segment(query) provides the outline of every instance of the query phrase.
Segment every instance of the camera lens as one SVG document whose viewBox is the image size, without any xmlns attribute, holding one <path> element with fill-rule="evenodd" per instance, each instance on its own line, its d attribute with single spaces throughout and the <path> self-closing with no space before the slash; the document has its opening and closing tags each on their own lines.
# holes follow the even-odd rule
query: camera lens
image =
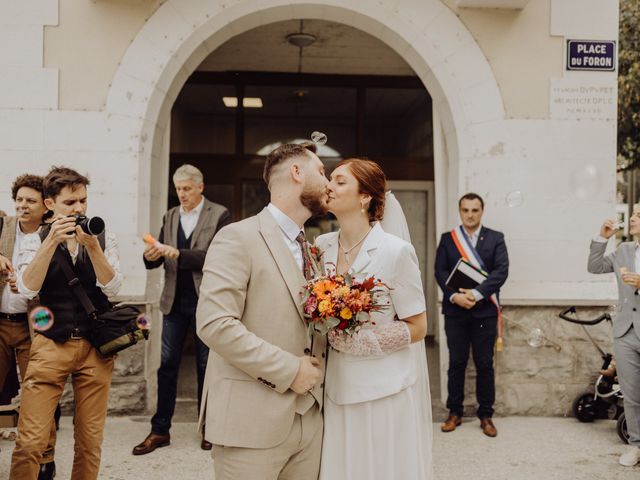
<svg viewBox="0 0 640 480">
<path fill-rule="evenodd" d="M 76 216 L 76 224 L 80 226 L 83 231 L 88 234 L 96 236 L 101 234 L 105 228 L 105 222 L 100 217 L 96 217 Z"/>
</svg>

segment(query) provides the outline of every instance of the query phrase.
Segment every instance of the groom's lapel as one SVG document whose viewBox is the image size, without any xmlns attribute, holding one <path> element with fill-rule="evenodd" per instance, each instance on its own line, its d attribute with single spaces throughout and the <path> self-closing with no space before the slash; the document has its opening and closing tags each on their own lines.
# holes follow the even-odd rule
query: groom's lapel
<svg viewBox="0 0 640 480">
<path fill-rule="evenodd" d="M 301 318 L 304 322 L 304 317 L 301 304 L 302 298 L 301 294 L 303 286 L 306 282 L 304 277 L 287 245 L 284 240 L 282 231 L 273 217 L 265 207 L 258 215 L 260 225 L 260 233 L 266 244 L 278 267 L 280 273 L 288 288 Z"/>
</svg>

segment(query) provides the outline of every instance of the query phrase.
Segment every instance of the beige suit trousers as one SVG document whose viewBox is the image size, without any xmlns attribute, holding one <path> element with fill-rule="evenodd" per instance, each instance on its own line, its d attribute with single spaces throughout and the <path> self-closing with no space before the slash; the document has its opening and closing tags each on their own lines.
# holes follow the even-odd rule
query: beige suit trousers
<svg viewBox="0 0 640 480">
<path fill-rule="evenodd" d="M 314 404 L 304 415 L 296 414 L 292 427 L 284 442 L 272 448 L 257 449 L 253 448 L 229 447 L 214 444 L 212 452 L 216 480 L 317 480 L 319 473 L 323 428 L 323 420 L 318 403 Z"/>
<path fill-rule="evenodd" d="M 52 426 L 54 411 L 62 394 L 68 376 L 72 374 L 75 404 L 74 439 L 74 458 L 71 480 L 95 480 L 98 476 L 101 454 L 101 447 L 114 359 L 100 357 L 96 350 L 85 339 L 71 339 L 61 345 L 37 333 L 33 339 L 27 371 L 23 384 L 18 430 L 18 436 L 13 454 L 10 475 L 10 480 L 36 480 L 43 452 L 46 448 Z"/>
</svg>

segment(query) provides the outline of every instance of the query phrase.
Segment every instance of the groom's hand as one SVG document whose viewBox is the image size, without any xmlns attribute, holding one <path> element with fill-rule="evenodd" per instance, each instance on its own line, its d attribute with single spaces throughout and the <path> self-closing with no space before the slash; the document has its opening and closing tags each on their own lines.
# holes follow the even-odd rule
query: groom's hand
<svg viewBox="0 0 640 480">
<path fill-rule="evenodd" d="M 319 367 L 320 363 L 316 358 L 307 356 L 300 357 L 300 363 L 298 371 L 290 387 L 296 394 L 305 394 L 310 391 L 321 378 L 322 372 Z"/>
</svg>

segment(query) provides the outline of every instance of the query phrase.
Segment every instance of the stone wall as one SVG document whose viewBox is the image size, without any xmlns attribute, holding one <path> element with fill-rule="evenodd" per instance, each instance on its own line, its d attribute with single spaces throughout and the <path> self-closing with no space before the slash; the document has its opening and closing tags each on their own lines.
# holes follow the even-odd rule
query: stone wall
<svg viewBox="0 0 640 480">
<path fill-rule="evenodd" d="M 510 306 L 504 309 L 505 319 L 503 333 L 505 347 L 503 352 L 496 353 L 496 415 L 570 416 L 573 400 L 581 393 L 592 390 L 602 363 L 600 354 L 588 339 L 581 326 L 564 321 L 557 316 L 566 307 Z M 586 328 L 605 352 L 612 352 L 611 324 L 604 322 L 596 326 Z M 470 359 L 466 385 L 465 414 L 475 415 L 475 370 Z M 540 328 L 550 341 L 538 348 L 531 347 L 526 341 L 532 328 Z M 594 318 L 609 309 L 605 307 L 578 308 L 581 317 Z M 559 346 L 559 350 L 555 349 L 554 342 Z"/>
</svg>

